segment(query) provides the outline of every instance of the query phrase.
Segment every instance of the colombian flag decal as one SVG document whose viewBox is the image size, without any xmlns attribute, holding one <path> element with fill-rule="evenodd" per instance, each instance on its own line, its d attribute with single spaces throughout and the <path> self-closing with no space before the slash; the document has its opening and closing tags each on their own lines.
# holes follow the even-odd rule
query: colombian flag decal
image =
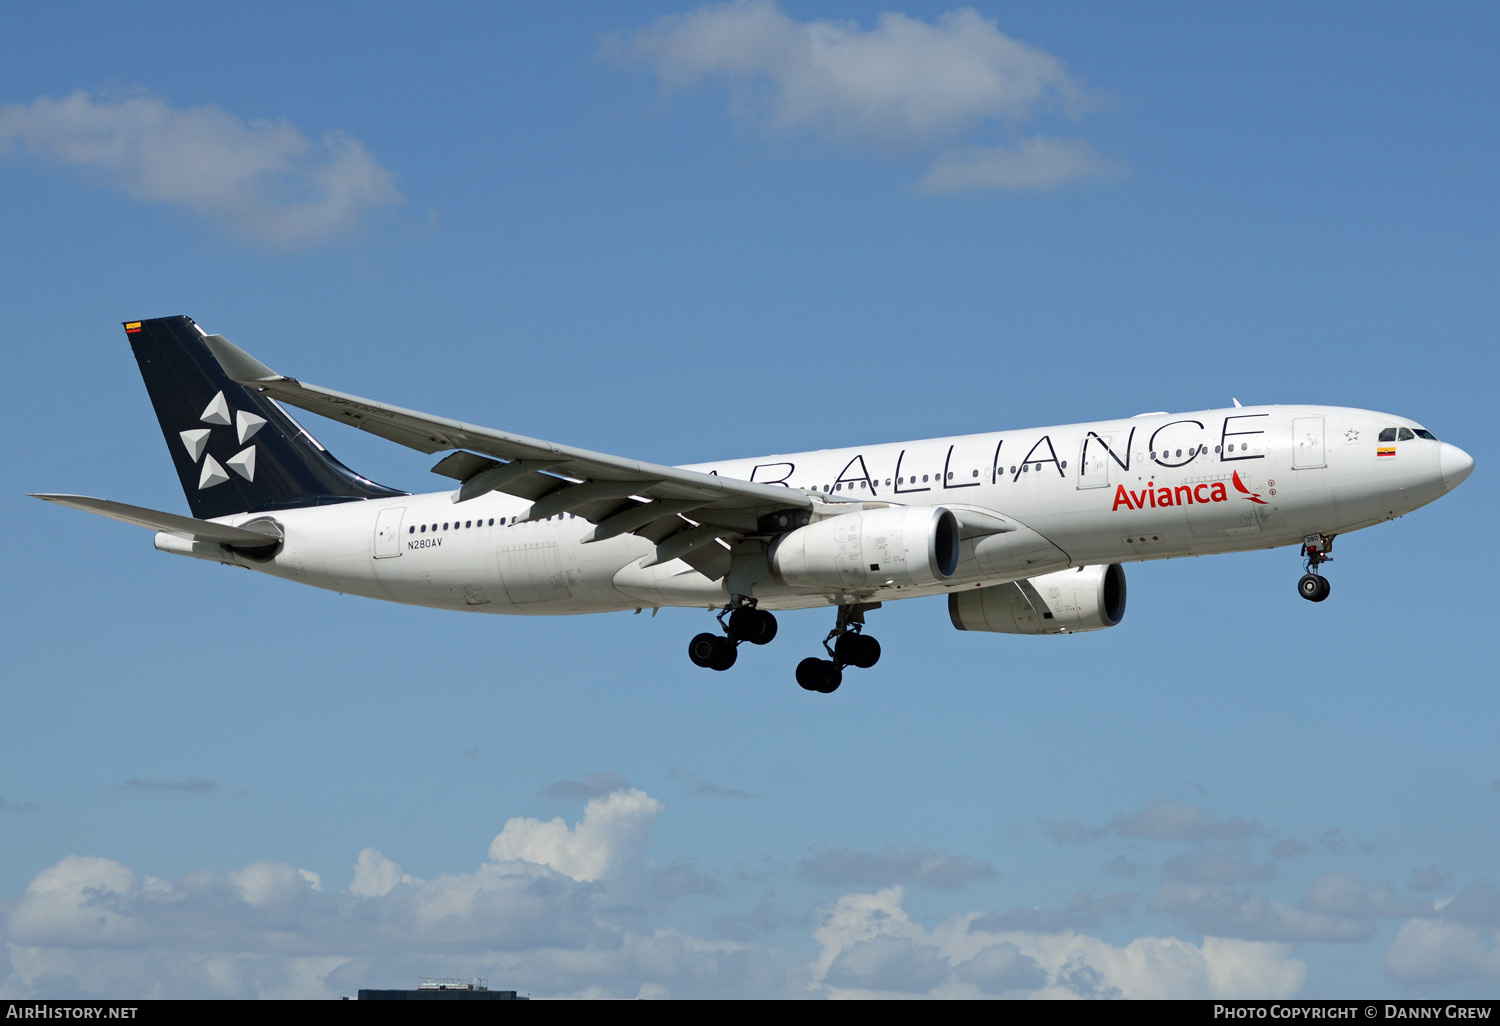
<svg viewBox="0 0 1500 1026">
<path fill-rule="evenodd" d="M 138 333 L 141 329 L 141 322 L 129 322 L 125 324 L 125 330 L 129 333 Z"/>
<path fill-rule="evenodd" d="M 1377 457 L 1393 456 L 1396 452 L 1395 447 L 1391 446 L 1389 447 L 1379 447 L 1377 450 Z"/>
</svg>

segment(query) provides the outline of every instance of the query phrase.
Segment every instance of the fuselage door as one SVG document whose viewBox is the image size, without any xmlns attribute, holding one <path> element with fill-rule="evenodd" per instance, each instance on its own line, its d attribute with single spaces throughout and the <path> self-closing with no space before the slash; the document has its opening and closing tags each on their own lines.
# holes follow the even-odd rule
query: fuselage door
<svg viewBox="0 0 1500 1026">
<path fill-rule="evenodd" d="M 398 557 L 402 554 L 400 532 L 405 507 L 382 509 L 378 515 L 374 540 L 374 558 Z"/>
<path fill-rule="evenodd" d="M 1299 417 L 1293 419 L 1293 469 L 1308 469 L 1326 467 L 1324 444 L 1324 417 Z"/>
<path fill-rule="evenodd" d="M 1111 483 L 1111 443 L 1113 435 L 1098 435 L 1090 431 L 1085 436 L 1080 453 L 1077 489 L 1105 487 Z"/>
</svg>

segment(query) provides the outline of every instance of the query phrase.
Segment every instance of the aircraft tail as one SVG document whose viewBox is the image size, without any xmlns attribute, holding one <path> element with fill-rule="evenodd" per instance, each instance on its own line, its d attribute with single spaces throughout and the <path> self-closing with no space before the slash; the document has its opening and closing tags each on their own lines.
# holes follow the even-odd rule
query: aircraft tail
<svg viewBox="0 0 1500 1026">
<path fill-rule="evenodd" d="M 227 376 L 204 342 L 205 333 L 186 315 L 125 323 L 125 328 L 194 518 L 208 519 L 244 512 L 257 512 L 408 494 L 373 482 L 340 463 L 275 401 L 246 389 Z"/>
</svg>

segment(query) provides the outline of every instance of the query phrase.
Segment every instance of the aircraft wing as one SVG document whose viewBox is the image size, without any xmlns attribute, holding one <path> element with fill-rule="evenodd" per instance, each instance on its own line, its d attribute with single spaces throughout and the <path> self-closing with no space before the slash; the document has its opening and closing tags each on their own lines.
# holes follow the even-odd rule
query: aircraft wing
<svg viewBox="0 0 1500 1026">
<path fill-rule="evenodd" d="M 534 501 L 526 521 L 563 513 L 572 513 L 595 523 L 594 541 L 630 532 L 647 538 L 658 546 L 655 563 L 680 558 L 715 580 L 728 571 L 728 545 L 746 535 L 760 533 L 759 518 L 771 512 L 814 510 L 833 504 L 852 510 L 863 506 L 796 488 L 737 480 L 701 472 L 638 461 L 469 424 L 342 393 L 277 374 L 220 335 L 209 335 L 204 340 L 230 378 L 284 403 L 346 423 L 424 453 L 457 449 L 433 467 L 433 471 L 462 482 L 453 500 L 460 503 L 494 490 Z"/>
<path fill-rule="evenodd" d="M 261 548 L 278 541 L 280 536 L 268 524 L 262 531 L 252 527 L 236 527 L 93 497 L 67 494 L 43 494 L 31 493 L 32 497 L 107 517 L 137 526 L 213 543 L 246 548 Z"/>
</svg>

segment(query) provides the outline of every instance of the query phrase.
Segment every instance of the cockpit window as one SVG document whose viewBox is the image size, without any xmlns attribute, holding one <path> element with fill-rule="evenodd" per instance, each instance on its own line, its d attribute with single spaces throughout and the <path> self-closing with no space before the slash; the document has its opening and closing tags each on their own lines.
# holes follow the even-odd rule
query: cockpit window
<svg viewBox="0 0 1500 1026">
<path fill-rule="evenodd" d="M 1429 430 L 1418 428 L 1414 430 L 1418 437 L 1421 438 L 1434 441 L 1439 441 Z"/>
<path fill-rule="evenodd" d="M 1377 439 L 1381 442 L 1392 442 L 1396 441 L 1396 428 L 1392 427 L 1388 427 L 1381 431 Z"/>
<path fill-rule="evenodd" d="M 1415 437 L 1412 431 L 1407 428 L 1403 427 L 1399 429 L 1398 440 L 1401 441 L 1411 440 Z"/>
</svg>

